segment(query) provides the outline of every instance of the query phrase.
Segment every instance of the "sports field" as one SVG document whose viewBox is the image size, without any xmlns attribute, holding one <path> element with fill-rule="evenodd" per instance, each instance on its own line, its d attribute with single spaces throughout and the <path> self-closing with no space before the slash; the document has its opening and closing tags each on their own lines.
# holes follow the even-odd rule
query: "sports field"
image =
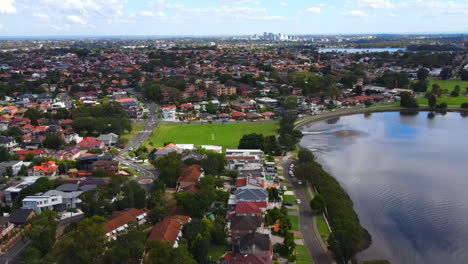
<svg viewBox="0 0 468 264">
<path fill-rule="evenodd" d="M 253 133 L 262 134 L 266 136 L 271 135 L 276 135 L 279 127 L 279 122 L 269 122 L 267 123 L 253 123 L 214 125 L 207 124 L 201 125 L 188 125 L 170 124 L 158 125 L 150 139 L 152 147 L 161 147 L 166 142 L 172 142 L 178 144 L 213 145 L 221 146 L 225 149 L 230 148 L 237 148 L 240 139 L 243 135 Z"/>
</svg>

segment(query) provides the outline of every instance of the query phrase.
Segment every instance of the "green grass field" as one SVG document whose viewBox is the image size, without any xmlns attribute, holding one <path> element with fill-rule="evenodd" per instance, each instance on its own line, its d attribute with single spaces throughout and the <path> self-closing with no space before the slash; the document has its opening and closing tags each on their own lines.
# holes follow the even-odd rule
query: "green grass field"
<svg viewBox="0 0 468 264">
<path fill-rule="evenodd" d="M 158 125 L 150 139 L 153 147 L 162 147 L 165 142 L 172 142 L 178 144 L 212 145 L 216 145 L 221 146 L 225 149 L 230 148 L 237 148 L 239 141 L 243 135 L 253 133 L 262 134 L 266 136 L 272 135 L 276 135 L 279 127 L 279 122 L 272 122 L 270 123 L 254 123 L 215 125 L 180 125 L 176 124 L 164 125 Z"/>
<path fill-rule="evenodd" d="M 207 256 L 211 261 L 218 261 L 224 254 L 225 253 L 230 250 L 230 248 L 226 246 L 210 245 Z"/>
<path fill-rule="evenodd" d="M 429 79 L 428 90 L 429 92 L 432 88 L 433 83 L 434 84 L 438 84 L 441 88 L 442 90 L 447 89 L 449 94 L 451 93 L 456 85 L 459 85 L 461 90 L 461 94 L 464 94 L 466 91 L 467 86 L 468 88 L 468 81 L 454 80 L 443 80 L 433 79 Z"/>
<path fill-rule="evenodd" d="M 317 216 L 316 220 L 317 228 L 322 239 L 326 244 L 327 242 L 327 240 L 330 235 L 330 232 L 327 225 L 325 220 L 323 216 Z"/>
<path fill-rule="evenodd" d="M 299 263 L 312 263 L 312 258 L 307 249 L 304 245 L 296 245 L 295 250 L 296 255 L 296 259 L 299 261 L 304 261 Z M 295 262 L 298 263 L 300 262 Z"/>
<path fill-rule="evenodd" d="M 299 218 L 298 216 L 288 215 L 288 219 L 290 219 L 291 223 L 291 230 L 295 231 L 299 231 Z"/>
</svg>

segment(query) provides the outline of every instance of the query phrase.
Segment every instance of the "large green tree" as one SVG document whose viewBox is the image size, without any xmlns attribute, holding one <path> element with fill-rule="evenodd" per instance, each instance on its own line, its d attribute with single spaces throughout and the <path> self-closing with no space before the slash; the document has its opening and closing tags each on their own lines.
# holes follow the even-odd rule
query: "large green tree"
<svg viewBox="0 0 468 264">
<path fill-rule="evenodd" d="M 172 152 L 164 157 L 159 158 L 152 162 L 152 163 L 159 172 L 160 177 L 167 186 L 171 187 L 175 187 L 178 178 L 182 172 L 182 167 L 183 163 L 180 158 L 180 155 L 175 152 Z"/>
<path fill-rule="evenodd" d="M 264 138 L 262 134 L 259 134 L 254 133 L 250 134 L 247 134 L 242 137 L 239 142 L 238 148 L 241 149 L 264 149 Z"/>
<path fill-rule="evenodd" d="M 113 240 L 112 242 L 108 244 L 108 248 L 104 256 L 104 263 L 138 263 L 142 256 L 145 247 L 146 239 L 147 235 L 134 224 L 130 222 L 129 227 L 125 233 L 121 234 L 117 240 Z"/>
<path fill-rule="evenodd" d="M 39 250 L 42 255 L 47 254 L 52 248 L 56 240 L 56 232 L 59 220 L 59 216 L 55 211 L 46 210 L 41 213 L 35 216 L 29 221 L 30 228 L 26 234 L 31 241 L 31 246 Z"/>
<path fill-rule="evenodd" d="M 148 248 L 148 254 L 145 259 L 144 264 L 165 264 L 169 263 L 176 264 L 195 264 L 197 263 L 187 249 L 187 245 L 183 244 L 179 245 L 179 247 L 175 248 L 169 243 L 167 242 L 154 241 L 149 243 Z"/>
</svg>

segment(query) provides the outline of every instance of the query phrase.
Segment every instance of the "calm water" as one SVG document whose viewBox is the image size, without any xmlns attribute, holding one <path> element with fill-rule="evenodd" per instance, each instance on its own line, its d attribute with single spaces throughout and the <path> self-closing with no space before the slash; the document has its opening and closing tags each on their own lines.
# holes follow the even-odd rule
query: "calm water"
<svg viewBox="0 0 468 264">
<path fill-rule="evenodd" d="M 371 115 L 354 115 L 309 124 L 301 129 L 305 134 L 300 144 L 315 151 L 320 161 L 325 167 L 342 185 L 351 197 L 362 224 L 372 234 L 373 242 L 371 247 L 359 255 L 360 259 L 387 259 L 394 263 L 468 263 L 468 117 L 464 118 L 458 113 L 448 113 L 444 116 L 438 115 L 433 119 L 427 119 L 427 113 L 423 112 L 412 116 L 402 115 L 398 113 L 375 113 Z"/>
<path fill-rule="evenodd" d="M 380 52 L 386 52 L 393 53 L 399 51 L 403 51 L 407 49 L 403 48 L 370 48 L 366 49 L 352 48 L 321 48 L 320 50 L 319 48 L 319 53 L 335 52 L 354 53 L 361 53 Z"/>
</svg>

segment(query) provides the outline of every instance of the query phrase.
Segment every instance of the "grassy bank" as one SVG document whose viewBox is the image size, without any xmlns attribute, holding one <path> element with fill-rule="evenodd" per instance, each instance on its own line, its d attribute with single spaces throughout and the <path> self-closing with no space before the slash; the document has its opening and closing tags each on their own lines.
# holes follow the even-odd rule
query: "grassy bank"
<svg viewBox="0 0 468 264">
<path fill-rule="evenodd" d="M 216 145 L 221 146 L 225 149 L 230 148 L 237 148 L 239 141 L 243 135 L 253 133 L 262 134 L 266 136 L 272 135 L 276 135 L 279 127 L 279 122 L 270 122 L 268 123 L 255 123 L 227 124 L 221 125 L 217 124 L 193 125 L 182 125 L 176 124 L 160 125 L 156 128 L 150 141 L 154 147 L 161 147 L 166 142 L 171 142 L 181 144 L 210 145 Z"/>
<path fill-rule="evenodd" d="M 128 133 L 122 135 L 122 138 L 129 140 L 130 140 L 134 138 L 143 130 L 144 126 L 145 125 L 139 124 L 132 124 L 132 131 Z"/>
</svg>

